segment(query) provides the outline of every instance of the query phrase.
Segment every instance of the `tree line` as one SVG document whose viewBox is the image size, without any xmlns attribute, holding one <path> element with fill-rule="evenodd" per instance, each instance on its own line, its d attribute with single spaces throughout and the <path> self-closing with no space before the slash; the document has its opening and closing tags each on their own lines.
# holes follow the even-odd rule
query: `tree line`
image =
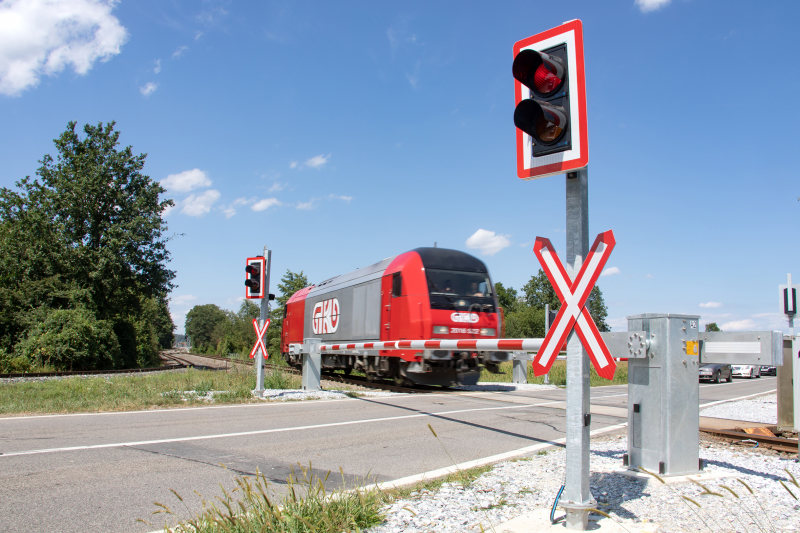
<svg viewBox="0 0 800 533">
<path fill-rule="evenodd" d="M 147 154 L 134 155 L 131 147 L 119 148 L 119 132 L 114 131 L 114 122 L 83 127 L 83 139 L 76 130 L 76 123 L 72 121 L 55 141 L 56 156 L 44 155 L 33 180 L 28 176 L 16 183 L 16 189 L 0 188 L 0 372 L 29 371 L 33 369 L 79 370 L 142 367 L 158 365 L 157 349 L 171 346 L 174 327 L 166 302 L 175 273 L 166 266 L 170 259 L 162 214 L 173 202 L 159 197 L 167 191 L 142 172 Z"/>
<path fill-rule="evenodd" d="M 522 288 L 519 292 L 510 286 L 506 288 L 501 282 L 494 283 L 499 306 L 503 308 L 505 323 L 505 338 L 545 338 L 545 306 L 549 305 L 550 311 L 558 311 L 561 304 L 545 273 L 540 269 Z M 587 300 L 586 305 L 600 332 L 606 332 L 611 330 L 606 321 L 608 313 L 600 288 L 595 285 Z"/>
<path fill-rule="evenodd" d="M 222 355 L 237 354 L 243 357 L 247 356 L 256 341 L 256 334 L 252 324 L 253 319 L 260 317 L 260 307 L 249 300 L 244 300 L 237 312 L 222 309 L 215 304 L 196 305 L 186 314 L 185 333 L 190 337 L 193 353 Z M 278 292 L 269 312 L 271 323 L 267 331 L 265 343 L 272 361 L 280 360 L 280 337 L 286 303 L 294 293 L 310 284 L 304 272 L 296 273 L 287 270 L 278 284 Z"/>
</svg>

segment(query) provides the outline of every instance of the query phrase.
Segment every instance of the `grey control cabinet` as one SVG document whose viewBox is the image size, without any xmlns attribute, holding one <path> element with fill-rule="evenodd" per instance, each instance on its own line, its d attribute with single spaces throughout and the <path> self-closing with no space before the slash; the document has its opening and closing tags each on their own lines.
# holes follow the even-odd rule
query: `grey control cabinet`
<svg viewBox="0 0 800 533">
<path fill-rule="evenodd" d="M 628 359 L 628 412 L 629 420 L 627 465 L 629 469 L 643 468 L 649 471 L 666 475 L 681 475 L 699 472 L 699 363 L 698 330 L 699 316 L 658 313 L 647 313 L 628 317 L 628 331 L 645 331 L 648 348 L 646 357 Z"/>
</svg>

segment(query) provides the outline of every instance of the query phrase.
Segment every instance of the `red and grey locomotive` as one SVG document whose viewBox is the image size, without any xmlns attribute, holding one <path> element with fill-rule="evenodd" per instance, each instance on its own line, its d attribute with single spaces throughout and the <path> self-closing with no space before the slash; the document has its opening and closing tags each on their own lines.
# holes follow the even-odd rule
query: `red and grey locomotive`
<svg viewBox="0 0 800 533">
<path fill-rule="evenodd" d="M 300 357 L 289 350 L 289 344 L 302 343 L 304 338 L 321 338 L 323 343 L 361 342 L 427 339 L 491 339 L 500 337 L 501 320 L 492 283 L 484 262 L 461 251 L 438 248 L 418 248 L 303 289 L 295 293 L 287 302 L 281 335 L 281 352 L 289 364 L 300 365 Z M 372 351 L 322 354 L 322 367 L 328 369 L 361 370 L 371 379 L 390 378 L 399 383 L 442 385 L 477 383 L 482 365 L 495 372 L 499 363 L 512 359 L 508 351 L 483 352 L 436 350 L 376 350 Z"/>
</svg>

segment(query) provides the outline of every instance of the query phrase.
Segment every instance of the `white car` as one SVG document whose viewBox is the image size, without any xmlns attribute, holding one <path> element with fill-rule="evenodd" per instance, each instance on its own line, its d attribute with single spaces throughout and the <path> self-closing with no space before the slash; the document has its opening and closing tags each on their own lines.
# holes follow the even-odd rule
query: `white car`
<svg viewBox="0 0 800 533">
<path fill-rule="evenodd" d="M 732 377 L 738 377 L 759 378 L 761 377 L 760 370 L 760 366 L 754 365 L 732 365 Z"/>
</svg>

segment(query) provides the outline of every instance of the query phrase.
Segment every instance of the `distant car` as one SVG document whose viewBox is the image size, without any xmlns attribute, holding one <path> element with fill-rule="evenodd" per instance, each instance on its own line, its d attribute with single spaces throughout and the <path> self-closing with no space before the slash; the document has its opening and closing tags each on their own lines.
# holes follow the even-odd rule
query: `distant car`
<svg viewBox="0 0 800 533">
<path fill-rule="evenodd" d="M 718 383 L 722 380 L 732 381 L 732 367 L 728 364 L 703 364 L 699 370 L 699 378 L 701 381 L 708 380 Z"/>
<path fill-rule="evenodd" d="M 732 365 L 732 376 L 737 377 L 760 378 L 760 366 L 752 365 Z"/>
<path fill-rule="evenodd" d="M 761 366 L 760 369 L 760 374 L 763 375 L 777 375 L 777 367 L 775 366 Z"/>
</svg>

